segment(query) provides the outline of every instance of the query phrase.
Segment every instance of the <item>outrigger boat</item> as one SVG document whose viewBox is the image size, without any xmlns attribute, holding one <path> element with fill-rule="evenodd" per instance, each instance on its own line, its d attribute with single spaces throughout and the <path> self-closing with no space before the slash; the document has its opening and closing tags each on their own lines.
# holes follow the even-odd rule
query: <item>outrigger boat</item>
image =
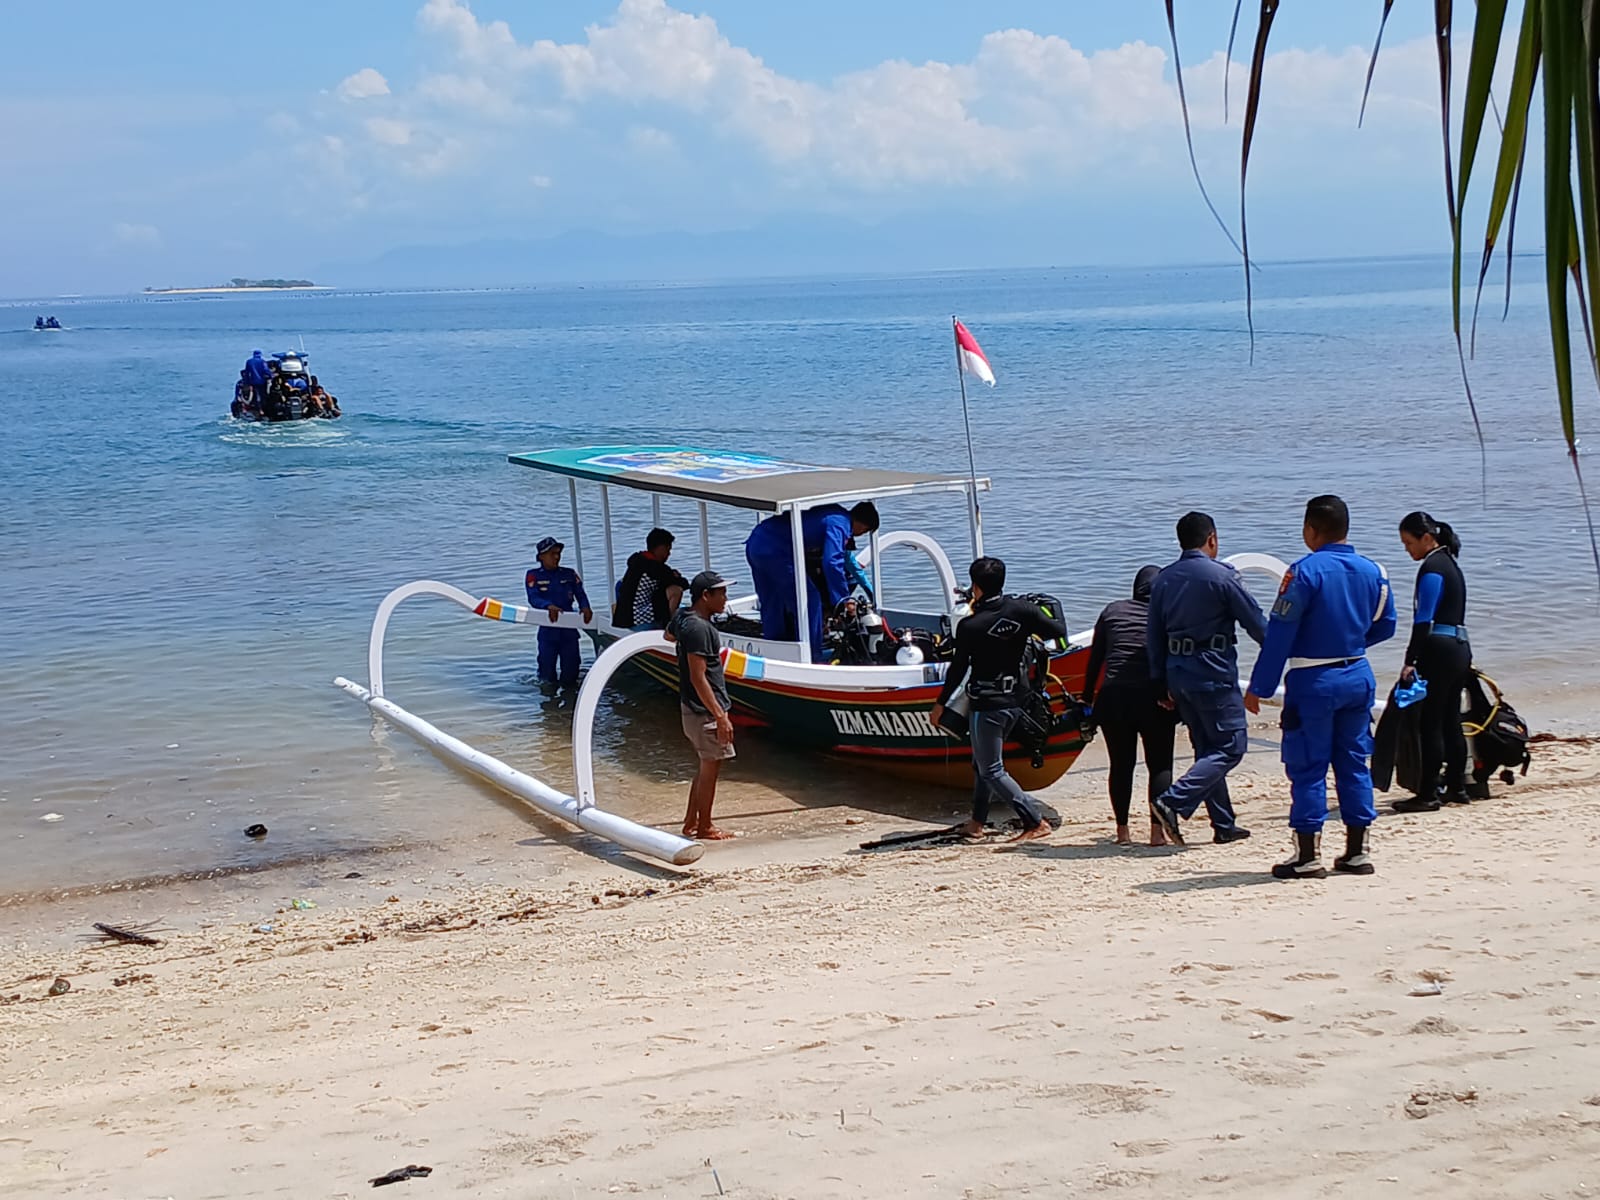
<svg viewBox="0 0 1600 1200">
<path fill-rule="evenodd" d="M 861 764 L 936 785 L 969 788 L 973 778 L 966 740 L 932 728 L 927 719 L 944 681 L 954 625 L 962 614 L 951 560 L 936 540 L 920 531 L 875 532 L 863 556 L 875 603 L 861 604 L 851 629 L 835 629 L 835 637 L 862 649 L 847 661 L 814 663 L 807 643 L 761 637 L 756 596 L 731 599 L 723 636 L 725 669 L 737 723 L 777 730 L 786 740 Z M 823 504 L 879 503 L 938 494 L 961 495 L 975 514 L 978 492 L 990 489 L 987 478 L 811 465 L 756 454 L 667 446 L 602 446 L 511 455 L 511 463 L 568 479 L 575 565 L 593 587 L 601 576 L 613 597 L 618 577 L 610 507 L 616 488 L 651 494 L 657 523 L 663 496 L 698 503 L 702 564 L 711 564 L 709 507 L 714 505 L 768 515 L 790 514 L 796 565 L 798 629 L 808 628 L 808 589 L 799 513 Z M 614 671 L 625 664 L 676 690 L 676 651 L 657 630 L 636 632 L 599 610 L 587 626 L 577 613 L 562 614 L 555 624 L 587 632 L 599 655 L 579 692 L 574 717 L 573 747 L 578 796 L 562 794 L 441 732 L 383 697 L 382 649 L 388 618 L 400 602 L 419 593 L 445 597 L 481 617 L 517 624 L 548 626 L 549 615 L 430 580 L 396 588 L 379 606 L 369 645 L 370 688 L 339 678 L 336 684 L 466 768 L 568 821 L 606 833 L 624 844 L 670 861 L 694 861 L 699 846 L 597 811 L 589 749 L 598 697 Z M 1007 767 L 1026 788 L 1043 788 L 1061 777 L 1086 745 L 1085 731 L 1071 721 L 1060 723 L 1036 746 L 1006 745 Z M 946 597 L 940 610 L 898 609 L 885 604 L 880 567 L 885 552 L 902 547 L 918 551 L 931 561 Z M 1080 635 L 1048 652 L 1049 706 L 1060 715 L 1083 686 L 1088 638 Z M 580 519 L 579 484 L 596 484 L 604 533 L 601 573 L 587 569 Z M 980 526 L 972 521 L 974 558 L 982 553 Z"/>
</svg>

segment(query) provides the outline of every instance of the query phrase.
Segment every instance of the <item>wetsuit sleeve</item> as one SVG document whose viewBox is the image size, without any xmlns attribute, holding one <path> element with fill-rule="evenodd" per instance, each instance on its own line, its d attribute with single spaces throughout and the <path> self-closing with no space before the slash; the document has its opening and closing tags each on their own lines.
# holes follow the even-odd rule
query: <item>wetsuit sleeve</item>
<svg viewBox="0 0 1600 1200">
<path fill-rule="evenodd" d="M 1259 605 L 1249 591 L 1238 572 L 1231 572 L 1229 598 L 1233 616 L 1249 637 L 1259 645 L 1264 643 L 1268 622 Z"/>
<path fill-rule="evenodd" d="M 1443 590 L 1443 578 L 1438 572 L 1425 570 L 1418 575 L 1412 631 L 1405 657 L 1406 665 L 1415 666 L 1420 651 L 1430 632 Z"/>
<path fill-rule="evenodd" d="M 1159 576 L 1152 588 L 1148 612 L 1146 631 L 1146 646 L 1152 683 L 1159 689 L 1165 689 L 1167 685 L 1167 637 L 1165 617 L 1161 600 L 1161 581 Z"/>
<path fill-rule="evenodd" d="M 571 577 L 573 591 L 577 601 L 578 610 L 593 609 L 585 590 L 580 576 L 575 571 Z"/>
<path fill-rule="evenodd" d="M 939 705 L 946 705 L 967 674 L 970 666 L 970 657 L 968 649 L 958 629 L 955 641 L 955 650 L 938 698 Z"/>
<path fill-rule="evenodd" d="M 1098 689 L 1099 677 L 1105 665 L 1107 637 L 1106 616 L 1104 610 L 1098 619 L 1094 628 L 1089 660 L 1087 664 L 1083 697 L 1086 703 L 1091 702 Z"/>
<path fill-rule="evenodd" d="M 1291 568 L 1285 578 L 1262 640 L 1262 648 L 1252 671 L 1248 690 L 1257 697 L 1267 698 L 1275 695 L 1285 669 L 1301 619 L 1315 591 L 1307 579 Z"/>
<path fill-rule="evenodd" d="M 849 595 L 851 590 L 844 561 L 846 554 L 845 543 L 851 535 L 852 525 L 849 517 L 842 514 L 831 514 L 822 521 L 822 572 L 829 595 L 825 598 L 830 609 Z"/>
<path fill-rule="evenodd" d="M 1382 581 L 1384 604 L 1383 612 L 1379 614 L 1367 631 L 1365 643 L 1368 647 L 1393 638 L 1397 628 L 1397 614 L 1392 589 L 1387 578 L 1380 569 L 1379 573 Z"/>
</svg>

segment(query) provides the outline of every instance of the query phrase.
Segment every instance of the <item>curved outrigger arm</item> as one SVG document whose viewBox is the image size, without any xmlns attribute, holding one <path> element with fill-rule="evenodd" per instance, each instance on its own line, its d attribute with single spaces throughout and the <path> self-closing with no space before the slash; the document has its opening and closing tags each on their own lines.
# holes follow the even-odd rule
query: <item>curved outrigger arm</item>
<svg viewBox="0 0 1600 1200">
<path fill-rule="evenodd" d="M 704 846 L 678 835 L 639 824 L 594 807 L 591 769 L 588 803 L 579 801 L 446 733 L 383 696 L 383 646 L 389 619 L 400 603 L 419 594 L 444 598 L 480 617 L 512 623 L 559 628 L 587 628 L 579 613 L 563 613 L 553 622 L 544 611 L 473 596 L 457 587 L 434 580 L 421 580 L 394 589 L 381 602 L 374 618 L 369 644 L 370 689 L 340 676 L 334 684 L 453 764 L 550 815 L 637 852 L 674 865 L 688 865 L 702 857 Z"/>
</svg>

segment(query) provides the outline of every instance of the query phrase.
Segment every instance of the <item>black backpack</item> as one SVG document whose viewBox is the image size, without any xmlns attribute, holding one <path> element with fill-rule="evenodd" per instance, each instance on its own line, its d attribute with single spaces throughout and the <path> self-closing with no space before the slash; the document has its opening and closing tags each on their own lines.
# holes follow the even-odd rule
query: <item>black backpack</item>
<svg viewBox="0 0 1600 1200">
<path fill-rule="evenodd" d="M 1486 789 L 1489 778 L 1497 773 L 1503 784 L 1512 784 L 1519 774 L 1525 776 L 1531 759 L 1528 747 L 1530 732 L 1526 723 L 1505 699 L 1497 684 L 1482 672 L 1474 671 L 1467 685 L 1469 707 L 1463 718 L 1464 731 L 1471 740 L 1473 751 L 1473 779 L 1480 789 Z"/>
</svg>

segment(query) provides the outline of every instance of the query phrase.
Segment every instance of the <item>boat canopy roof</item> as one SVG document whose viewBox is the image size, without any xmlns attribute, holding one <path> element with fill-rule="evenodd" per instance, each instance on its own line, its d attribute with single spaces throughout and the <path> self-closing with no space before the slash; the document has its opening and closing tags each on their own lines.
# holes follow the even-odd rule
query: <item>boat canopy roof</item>
<svg viewBox="0 0 1600 1200">
<path fill-rule="evenodd" d="M 598 446 L 547 450 L 508 456 L 511 463 L 573 478 L 649 492 L 687 497 L 705 502 L 764 511 L 778 511 L 912 494 L 968 491 L 972 485 L 966 476 L 879 469 L 818 466 L 744 452 L 675 446 Z M 990 489 L 990 480 L 980 476 L 976 482 L 979 491 Z"/>
</svg>

